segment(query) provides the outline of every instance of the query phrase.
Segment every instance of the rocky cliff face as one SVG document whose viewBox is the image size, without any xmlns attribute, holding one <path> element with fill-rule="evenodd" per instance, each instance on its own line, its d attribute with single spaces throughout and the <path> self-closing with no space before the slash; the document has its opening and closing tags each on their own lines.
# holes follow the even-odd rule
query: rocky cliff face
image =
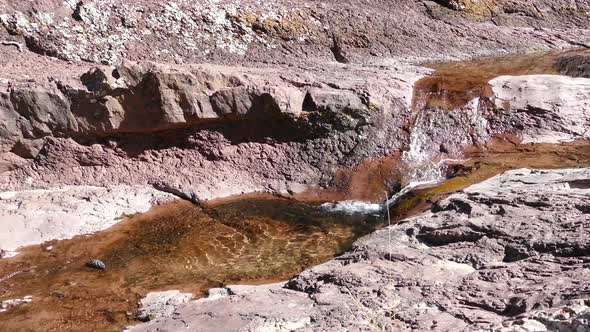
<svg viewBox="0 0 590 332">
<path fill-rule="evenodd" d="M 254 191 L 261 191 L 289 194 L 297 193 L 318 185 L 330 185 L 337 169 L 356 165 L 366 159 L 405 151 L 416 167 L 438 158 L 459 156 L 465 147 L 476 145 L 484 146 L 490 138 L 503 133 L 516 134 L 525 143 L 535 142 L 556 143 L 564 140 L 589 139 L 589 79 L 550 75 L 503 76 L 490 81 L 490 95 L 476 97 L 464 106 L 449 110 L 425 106 L 421 108 L 411 107 L 411 84 L 423 71 L 407 67 L 403 71 L 363 66 L 343 68 L 335 63 L 329 72 L 304 73 L 270 68 L 262 69 L 205 65 L 185 66 L 139 65 L 127 63 L 109 72 L 97 68 L 81 76 L 82 89 L 57 83 L 55 88 L 20 86 L 4 94 L 2 145 L 5 171 L 0 178 L 0 184 L 6 189 L 49 188 L 56 185 L 88 185 L 135 184 L 150 185 L 196 201 Z M 347 76 L 351 69 L 356 76 L 354 80 Z"/>
<path fill-rule="evenodd" d="M 334 2 L 274 1 L 269 2 L 224 0 L 197 2 L 184 0 L 159 2 L 137 0 L 122 2 L 114 0 L 70 1 L 43 0 L 21 5 L 8 1 L 0 2 L 1 24 L 28 49 L 39 54 L 54 56 L 68 60 L 80 60 L 113 64 L 127 58 L 134 60 L 157 60 L 165 62 L 192 62 L 204 59 L 228 63 L 237 61 L 302 62 L 310 56 L 341 61 L 370 61 L 373 57 L 391 56 L 443 58 L 457 54 L 467 55 L 493 53 L 499 50 L 528 50 L 532 48 L 577 47 L 589 44 L 588 35 L 576 33 L 576 29 L 588 29 L 588 14 L 590 6 L 586 1 L 552 1 L 546 0 L 524 1 L 487 0 L 435 1 L 414 0 L 392 1 L 366 1 L 350 0 Z"/>
<path fill-rule="evenodd" d="M 412 112 L 408 106 L 412 81 L 418 77 L 420 70 L 409 69 L 401 75 L 398 70 L 356 66 L 345 72 L 337 63 L 316 72 L 301 72 L 271 68 L 263 69 L 206 65 L 185 66 L 139 65 L 126 63 L 111 71 L 96 69 L 81 76 L 82 89 L 57 83 L 51 88 L 18 86 L 3 94 L 4 106 L 2 114 L 5 119 L 2 144 L 3 154 L 35 159 L 25 166 L 6 172 L 2 180 L 4 188 L 21 189 L 28 186 L 22 179 L 31 178 L 37 187 L 46 187 L 57 184 L 92 184 L 133 183 L 150 184 L 195 200 L 212 198 L 250 191 L 299 192 L 311 185 L 328 182 L 337 168 L 358 163 L 368 157 L 400 151 L 407 140 L 406 127 Z"/>
</svg>

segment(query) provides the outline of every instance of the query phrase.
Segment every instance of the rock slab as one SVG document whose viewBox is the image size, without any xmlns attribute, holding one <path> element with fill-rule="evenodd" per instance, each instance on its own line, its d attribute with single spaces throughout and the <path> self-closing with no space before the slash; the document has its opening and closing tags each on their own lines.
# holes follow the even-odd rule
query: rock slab
<svg viewBox="0 0 590 332">
<path fill-rule="evenodd" d="M 21 246 L 37 244 L 52 240 L 67 239 L 82 234 L 88 234 L 103 230 L 113 225 L 123 216 L 147 211 L 155 204 L 174 200 L 175 196 L 148 187 L 138 186 L 121 186 L 103 187 L 72 186 L 45 190 L 31 190 L 11 192 L 0 192 L 0 249 L 10 252 Z"/>
</svg>

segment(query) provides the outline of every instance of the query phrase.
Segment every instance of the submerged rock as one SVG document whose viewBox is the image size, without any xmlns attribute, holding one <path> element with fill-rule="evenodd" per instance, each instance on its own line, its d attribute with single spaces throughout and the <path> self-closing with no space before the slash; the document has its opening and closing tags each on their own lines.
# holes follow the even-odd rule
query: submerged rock
<svg viewBox="0 0 590 332">
<path fill-rule="evenodd" d="M 87 263 L 86 262 L 86 266 L 91 268 L 103 271 L 106 271 L 106 264 L 102 261 L 97 259 L 93 259 Z"/>
<path fill-rule="evenodd" d="M 557 61 L 556 66 L 558 70 L 561 74 L 570 76 L 575 77 L 581 77 L 590 78 L 590 52 L 586 52 L 585 54 L 580 54 L 564 56 L 560 57 Z"/>
<path fill-rule="evenodd" d="M 29 303 L 33 301 L 33 297 L 29 295 L 19 299 L 14 299 L 2 301 L 0 301 L 0 313 L 6 312 L 12 308 L 28 303 Z"/>
</svg>

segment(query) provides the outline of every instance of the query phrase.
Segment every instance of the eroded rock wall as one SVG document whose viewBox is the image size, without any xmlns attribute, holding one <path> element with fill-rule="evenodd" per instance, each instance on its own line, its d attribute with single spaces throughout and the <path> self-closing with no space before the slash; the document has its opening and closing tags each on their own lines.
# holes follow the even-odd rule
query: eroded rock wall
<svg viewBox="0 0 590 332">
<path fill-rule="evenodd" d="M 337 63 L 323 70 L 301 72 L 276 68 L 255 68 L 206 65 L 176 66 L 125 63 L 114 70 L 94 69 L 82 75 L 80 88 L 54 81 L 48 88 L 20 85 L 6 92 L 0 114 L 6 119 L 2 142 L 4 156 L 18 156 L 31 162 L 24 167 L 13 158 L 6 158 L 8 172 L 3 173 L 2 188 L 7 189 L 24 189 L 32 186 L 44 188 L 56 185 L 148 184 L 193 200 L 206 199 L 252 191 L 299 192 L 311 186 L 329 182 L 337 168 L 356 164 L 368 158 L 385 155 L 402 150 L 407 140 L 405 129 L 410 117 L 411 82 L 418 78 L 422 70 L 409 67 L 404 70 L 357 66 L 345 71 Z"/>
</svg>

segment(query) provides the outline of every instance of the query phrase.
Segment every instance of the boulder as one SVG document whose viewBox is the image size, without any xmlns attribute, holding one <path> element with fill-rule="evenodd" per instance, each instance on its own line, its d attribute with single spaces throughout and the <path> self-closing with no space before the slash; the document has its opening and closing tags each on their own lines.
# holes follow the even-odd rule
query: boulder
<svg viewBox="0 0 590 332">
<path fill-rule="evenodd" d="M 189 293 L 182 293 L 176 290 L 171 291 L 155 292 L 148 293 L 139 303 L 139 307 L 135 314 L 136 318 L 141 321 L 147 322 L 148 321 L 160 319 L 172 316 L 172 315 L 178 307 L 190 301 L 193 297 L 193 295 Z"/>
</svg>

